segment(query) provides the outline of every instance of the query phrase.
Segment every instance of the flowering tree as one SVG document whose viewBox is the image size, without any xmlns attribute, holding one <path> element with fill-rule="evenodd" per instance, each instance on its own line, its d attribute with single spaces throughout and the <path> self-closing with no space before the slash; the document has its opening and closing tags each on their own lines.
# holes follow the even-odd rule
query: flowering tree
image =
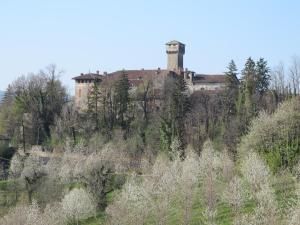
<svg viewBox="0 0 300 225">
<path fill-rule="evenodd" d="M 61 203 L 62 205 L 62 209 L 68 221 L 72 222 L 76 222 L 77 224 L 78 225 L 80 219 L 84 219 L 89 217 L 93 215 L 95 212 L 96 207 L 95 206 L 94 202 L 90 194 L 89 194 L 83 189 L 74 189 L 65 195 Z"/>
<path fill-rule="evenodd" d="M 255 193 L 261 190 L 262 186 L 268 184 L 269 174 L 269 170 L 265 163 L 264 162 L 258 155 L 258 154 L 252 151 L 250 151 L 242 162 L 242 165 L 241 170 L 242 174 L 249 183 L 253 192 L 254 193 Z"/>
<path fill-rule="evenodd" d="M 230 182 L 226 189 L 224 190 L 223 195 L 223 200 L 228 203 L 232 206 L 235 213 L 236 215 L 240 207 L 242 207 L 245 201 L 245 192 L 244 188 L 246 188 L 242 186 L 242 182 L 240 178 L 236 176 L 230 181 Z"/>
</svg>

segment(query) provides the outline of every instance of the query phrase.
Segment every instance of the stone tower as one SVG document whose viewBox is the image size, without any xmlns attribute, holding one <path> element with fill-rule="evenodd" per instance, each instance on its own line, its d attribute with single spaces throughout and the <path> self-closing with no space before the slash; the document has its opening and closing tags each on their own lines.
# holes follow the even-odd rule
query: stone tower
<svg viewBox="0 0 300 225">
<path fill-rule="evenodd" d="M 73 78 L 74 81 L 75 79 L 75 106 L 79 109 L 83 110 L 87 109 L 88 103 L 88 97 L 91 89 L 95 83 L 95 82 L 100 83 L 102 80 L 104 76 L 99 74 L 99 71 L 95 72 L 97 73 L 80 74 L 82 75 Z"/>
<path fill-rule="evenodd" d="M 168 56 L 168 60 L 167 69 L 173 71 L 183 71 L 183 56 L 185 53 L 185 46 L 184 44 L 177 41 L 172 41 L 167 43 L 166 44 L 166 51 Z"/>
</svg>

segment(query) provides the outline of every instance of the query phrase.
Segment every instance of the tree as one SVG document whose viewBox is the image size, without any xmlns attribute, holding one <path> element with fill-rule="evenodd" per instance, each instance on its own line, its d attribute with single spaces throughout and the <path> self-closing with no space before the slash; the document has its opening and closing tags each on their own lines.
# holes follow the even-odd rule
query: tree
<svg viewBox="0 0 300 225">
<path fill-rule="evenodd" d="M 60 116 L 56 118 L 55 122 L 55 126 L 52 132 L 52 139 L 59 141 L 63 140 L 67 138 L 72 138 L 74 144 L 76 144 L 77 140 L 77 134 L 79 129 L 80 119 L 79 114 L 75 107 L 74 102 L 70 102 L 64 105 Z"/>
<path fill-rule="evenodd" d="M 161 124 L 160 128 L 161 134 L 161 145 L 164 150 L 170 151 L 170 146 L 172 142 L 175 138 L 179 138 L 178 139 L 182 145 L 179 149 L 181 150 L 180 157 L 184 158 L 184 142 L 185 144 L 184 135 L 184 125 L 185 117 L 190 108 L 189 100 L 186 93 L 186 84 L 182 76 L 179 77 L 167 79 L 164 86 L 163 107 L 161 118 Z"/>
<path fill-rule="evenodd" d="M 197 187 L 199 180 L 199 157 L 197 156 L 192 152 L 188 152 L 186 157 L 184 161 L 182 162 L 180 166 L 181 172 L 178 176 L 179 177 L 178 181 L 179 189 L 178 197 L 179 195 L 180 202 L 182 205 L 182 224 L 187 225 L 191 224 L 191 219 L 193 207 L 193 204 L 196 197 L 198 191 Z"/>
<path fill-rule="evenodd" d="M 14 88 L 10 85 L 9 85 L 6 90 L 2 101 L 0 105 L 0 134 L 5 135 L 12 139 L 17 130 L 19 125 L 19 120 L 21 120 L 21 116 L 16 112 L 15 107 L 15 93 Z"/>
<path fill-rule="evenodd" d="M 122 189 L 122 191 L 113 203 L 106 208 L 106 212 L 110 215 L 110 224 L 115 225 L 120 225 L 118 224 L 127 225 L 136 225 L 145 224 L 146 219 L 150 212 L 150 204 L 149 199 L 150 197 L 148 192 L 147 194 L 147 189 L 144 189 L 143 186 L 138 184 L 135 177 L 133 177 L 126 183 Z"/>
<path fill-rule="evenodd" d="M 28 195 L 28 199 L 31 204 L 32 202 L 32 198 L 33 194 L 41 184 L 42 178 L 46 176 L 46 174 L 42 165 L 40 158 L 30 155 L 25 159 L 24 164 L 24 168 L 21 174 L 21 179 L 24 181 L 26 190 Z"/>
<path fill-rule="evenodd" d="M 224 201 L 230 204 L 233 208 L 235 215 L 237 215 L 238 211 L 243 205 L 246 199 L 244 187 L 242 186 L 242 182 L 240 178 L 238 177 L 233 177 L 233 178 L 230 182 L 227 187 L 224 191 L 222 196 Z"/>
<path fill-rule="evenodd" d="M 31 117 L 30 126 L 32 129 L 27 130 L 26 133 L 31 132 L 31 144 L 40 144 L 51 136 L 50 128 L 54 123 L 55 118 L 60 115 L 63 106 L 68 99 L 65 88 L 62 85 L 58 78 L 61 73 L 57 71 L 55 65 L 48 66 L 45 71 L 41 71 L 37 74 L 28 75 L 27 77 L 23 76 L 17 79 L 12 86 L 14 90 L 15 98 L 15 110 L 19 116 L 18 123 L 21 124 L 20 118 L 23 119 L 23 114 L 27 113 Z"/>
<path fill-rule="evenodd" d="M 296 95 L 300 93 L 299 91 L 300 87 L 300 58 L 296 55 L 292 57 L 291 61 L 291 65 L 289 69 L 290 75 L 290 79 L 291 81 L 293 94 Z"/>
<path fill-rule="evenodd" d="M 265 163 L 263 161 L 256 153 L 250 151 L 247 155 L 243 161 L 241 171 L 246 180 L 248 181 L 251 186 L 252 193 L 256 193 L 261 190 L 264 186 L 264 185 L 268 184 L 269 174 L 269 170 Z"/>
<path fill-rule="evenodd" d="M 143 82 L 139 87 L 138 91 L 137 96 L 138 101 L 140 101 L 140 104 L 143 110 L 143 117 L 146 127 L 148 124 L 149 116 L 150 106 L 149 108 L 149 103 L 153 98 L 153 91 L 152 93 L 153 87 L 153 82 L 151 79 L 147 79 L 143 81 Z"/>
<path fill-rule="evenodd" d="M 267 61 L 262 58 L 261 58 L 257 61 L 256 66 L 256 79 L 257 79 L 256 83 L 256 88 L 260 95 L 262 96 L 268 91 L 270 83 L 270 70 L 267 65 Z"/>
<path fill-rule="evenodd" d="M 93 122 L 95 123 L 95 127 L 96 131 L 99 131 L 100 129 L 100 115 L 101 117 L 100 109 L 103 97 L 101 91 L 100 84 L 100 80 L 96 79 L 89 93 L 88 98 L 88 113 L 91 117 Z"/>
<path fill-rule="evenodd" d="M 226 70 L 225 74 L 227 77 L 227 88 L 230 89 L 237 89 L 239 84 L 239 81 L 237 77 L 238 73 L 236 72 L 238 71 L 235 63 L 233 60 L 231 60 L 227 68 L 227 72 Z"/>
<path fill-rule="evenodd" d="M 299 97 L 295 97 L 295 98 L 288 100 L 281 104 L 274 113 L 270 115 L 266 112 L 261 112 L 259 116 L 252 120 L 252 123 L 246 136 L 242 138 L 240 147 L 245 153 L 251 149 L 262 155 L 267 162 L 271 170 L 275 172 L 282 168 L 292 168 L 297 163 L 299 151 L 299 141 L 300 127 L 299 112 L 300 106 Z"/>
<path fill-rule="evenodd" d="M 245 64 L 245 67 L 242 72 L 242 92 L 244 100 L 244 105 L 246 113 L 247 120 L 249 121 L 249 119 L 253 117 L 255 114 L 257 109 L 256 108 L 255 102 L 253 101 L 253 97 L 255 93 L 256 87 L 256 72 L 255 63 L 251 57 L 249 58 L 248 58 Z"/>
<path fill-rule="evenodd" d="M 125 120 L 125 115 L 128 109 L 129 101 L 130 103 L 129 92 L 130 86 L 128 78 L 126 73 L 123 71 L 120 77 L 117 81 L 115 85 L 116 86 L 115 90 L 115 94 L 116 102 L 115 100 L 117 111 L 117 118 L 120 126 L 124 129 L 126 129 L 128 124 L 126 123 L 129 122 Z"/>
<path fill-rule="evenodd" d="M 216 182 L 220 163 L 220 159 L 219 158 L 216 154 L 213 148 L 212 144 L 213 143 L 209 140 L 204 143 L 204 144 L 202 152 L 201 151 L 200 161 L 199 166 L 200 164 L 200 180 L 203 184 L 202 194 L 204 202 L 206 206 L 206 209 L 205 214 L 211 224 L 213 224 L 214 216 L 216 212 L 217 208 L 216 206 L 218 198 L 216 188 Z"/>
<path fill-rule="evenodd" d="M 91 216 L 93 216 L 96 211 L 96 209 L 92 196 L 87 193 L 84 189 L 74 189 L 67 194 L 66 194 L 62 200 L 61 205 L 62 203 L 62 209 L 69 222 L 74 222 L 78 225 L 80 219 L 85 219 Z"/>
<path fill-rule="evenodd" d="M 227 75 L 226 83 L 226 87 L 222 97 L 222 110 L 222 118 L 221 118 L 224 127 L 223 136 L 225 143 L 232 152 L 235 146 L 236 145 L 232 144 L 236 138 L 231 137 L 237 133 L 232 129 L 236 127 L 234 125 L 233 127 L 234 122 L 233 120 L 237 113 L 237 101 L 239 97 L 239 81 L 237 77 L 237 68 L 234 61 L 232 60 L 231 60 L 227 68 L 227 72 L 225 72 L 226 77 Z"/>
</svg>

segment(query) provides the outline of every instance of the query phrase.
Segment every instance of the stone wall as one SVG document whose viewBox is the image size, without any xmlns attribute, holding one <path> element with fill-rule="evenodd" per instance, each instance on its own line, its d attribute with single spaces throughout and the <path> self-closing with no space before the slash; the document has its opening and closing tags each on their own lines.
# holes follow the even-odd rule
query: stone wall
<svg viewBox="0 0 300 225">
<path fill-rule="evenodd" d="M 213 91 L 224 90 L 226 85 L 227 84 L 221 83 L 207 83 L 193 84 L 189 84 L 191 83 L 187 84 L 189 91 L 192 93 L 196 91 L 204 90 L 209 91 Z"/>
<path fill-rule="evenodd" d="M 76 107 L 82 110 L 87 109 L 88 97 L 88 95 L 93 85 L 93 83 L 80 83 L 76 81 L 75 88 L 75 103 Z"/>
</svg>

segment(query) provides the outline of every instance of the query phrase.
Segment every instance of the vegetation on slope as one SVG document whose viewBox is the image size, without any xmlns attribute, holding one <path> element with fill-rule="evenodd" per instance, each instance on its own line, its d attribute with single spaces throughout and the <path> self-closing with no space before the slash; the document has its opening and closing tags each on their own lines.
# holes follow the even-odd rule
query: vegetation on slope
<svg viewBox="0 0 300 225">
<path fill-rule="evenodd" d="M 161 91 L 160 107 L 153 107 L 154 87 L 151 80 L 144 80 L 137 89 L 132 90 L 125 73 L 118 79 L 102 83 L 95 82 L 89 97 L 88 110 L 79 113 L 58 79 L 58 72 L 54 66 L 48 67 L 44 72 L 19 78 L 8 88 L 3 102 L 0 106 L 0 133 L 8 136 L 11 140 L 10 144 L 16 148 L 5 148 L 5 153 L 10 153 L 3 164 L 3 180 L 0 184 L 1 224 L 11 225 L 84 224 L 224 224 L 297 224 L 299 213 L 299 190 L 300 166 L 298 162 L 299 152 L 299 98 L 293 97 L 290 88 L 275 86 L 270 90 L 270 71 L 265 60 L 260 58 L 256 63 L 251 57 L 246 61 L 241 82 L 237 80 L 237 68 L 232 60 L 226 73 L 228 78 L 225 90 L 212 95 L 201 91 L 188 96 L 185 83 L 182 77 L 167 78 Z M 287 100 L 276 110 L 278 103 Z"/>
<path fill-rule="evenodd" d="M 262 111 L 259 116 L 253 120 L 249 132 L 242 140 L 240 148 L 246 151 L 250 149 L 261 153 L 268 163 L 272 171 L 276 172 L 280 169 L 285 168 L 292 168 L 299 160 L 300 154 L 300 99 L 296 97 L 281 104 L 275 112 L 271 114 Z"/>
</svg>

